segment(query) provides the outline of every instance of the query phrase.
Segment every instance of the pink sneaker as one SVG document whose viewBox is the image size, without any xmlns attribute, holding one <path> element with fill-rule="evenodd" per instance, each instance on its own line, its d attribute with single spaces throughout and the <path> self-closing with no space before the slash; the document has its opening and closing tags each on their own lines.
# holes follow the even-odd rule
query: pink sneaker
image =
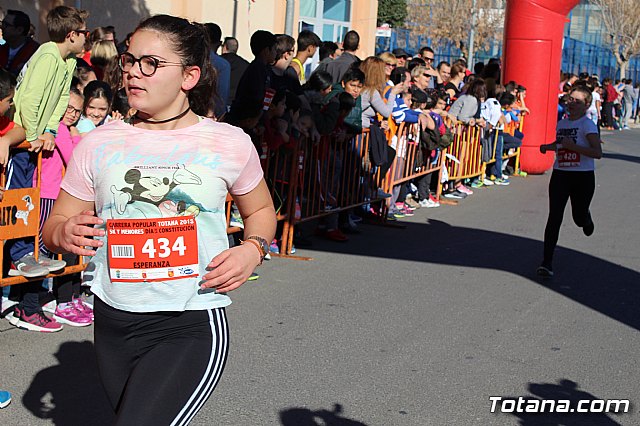
<svg viewBox="0 0 640 426">
<path fill-rule="evenodd" d="M 460 184 L 460 185 L 456 187 L 456 189 L 468 195 L 472 195 L 473 193 L 473 191 L 462 184 Z"/>
<path fill-rule="evenodd" d="M 28 316 L 20 308 L 16 307 L 14 313 L 14 315 L 17 319 L 13 325 L 24 330 L 44 332 L 56 332 L 62 330 L 63 326 L 55 320 L 46 316 L 43 311 L 40 311 Z"/>
<path fill-rule="evenodd" d="M 65 308 L 61 308 L 60 303 L 57 307 L 54 315 L 54 319 L 61 323 L 67 324 L 71 326 L 78 327 L 82 327 L 90 325 L 92 322 L 91 318 L 84 315 L 81 311 L 77 310 L 73 303 L 67 303 Z"/>
<path fill-rule="evenodd" d="M 83 299 L 79 297 L 80 298 L 74 298 L 72 302 L 72 303 L 76 309 L 78 311 L 83 314 L 83 316 L 90 318 L 92 322 L 94 320 L 94 316 L 93 309 L 86 303 L 85 303 Z"/>
</svg>

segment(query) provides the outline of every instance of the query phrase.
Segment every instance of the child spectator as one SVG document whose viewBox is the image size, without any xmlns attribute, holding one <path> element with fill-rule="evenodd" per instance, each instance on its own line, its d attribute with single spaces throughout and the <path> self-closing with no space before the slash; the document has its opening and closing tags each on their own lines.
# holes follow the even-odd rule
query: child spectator
<svg viewBox="0 0 640 426">
<path fill-rule="evenodd" d="M 297 51 L 295 56 L 291 62 L 291 66 L 298 77 L 301 84 L 305 84 L 306 80 L 304 65 L 306 61 L 314 56 L 316 51 L 320 46 L 322 42 L 320 38 L 312 31 L 304 30 L 299 33 L 297 41 Z"/>
<path fill-rule="evenodd" d="M 504 89 L 501 85 L 500 88 L 496 87 L 491 90 L 488 94 L 488 99 L 482 105 L 482 110 L 481 115 L 487 122 L 488 126 L 484 142 L 490 147 L 495 140 L 495 162 L 489 166 L 488 175 L 495 178 L 487 184 L 504 185 L 509 185 L 508 179 L 502 177 L 502 172 L 503 134 L 504 126 L 506 119 L 502 112 L 501 103 L 496 99 L 498 91 L 503 91 Z"/>
<path fill-rule="evenodd" d="M 258 30 L 252 36 L 250 42 L 252 52 L 256 58 L 249 64 L 238 85 L 235 98 L 231 106 L 230 114 L 239 116 L 243 115 L 242 110 L 247 108 L 252 111 L 258 106 L 262 106 L 265 100 L 268 96 L 267 90 L 271 89 L 272 73 L 270 65 L 275 61 L 275 49 L 276 39 L 274 35 L 268 31 Z"/>
<path fill-rule="evenodd" d="M 97 80 L 96 74 L 92 67 L 80 58 L 77 62 L 76 68 L 74 74 L 74 82 L 77 78 L 77 81 L 75 86 L 82 93 L 87 84 L 92 81 Z"/>
<path fill-rule="evenodd" d="M 263 136 L 269 149 L 272 151 L 278 150 L 281 146 L 288 146 L 290 139 L 288 131 L 289 124 L 284 118 L 286 106 L 286 92 L 282 91 L 277 91 L 268 110 L 265 113 L 263 117 L 263 122 L 265 130 Z"/>
<path fill-rule="evenodd" d="M 83 135 L 110 120 L 111 107 L 113 96 L 111 89 L 108 84 L 99 80 L 96 80 L 89 83 L 84 90 L 84 97 L 83 114 L 77 124 L 77 130 Z"/>
<path fill-rule="evenodd" d="M 434 89 L 428 89 L 428 93 L 415 88 L 412 92 L 412 110 L 419 111 L 425 119 L 420 122 L 420 134 L 428 137 L 431 132 L 438 132 L 438 136 L 444 135 L 444 125 L 441 117 L 433 111 L 438 102 L 437 93 Z M 417 183 L 418 201 L 420 207 L 433 208 L 441 206 L 431 191 L 432 180 L 434 173 L 429 173 L 418 179 Z M 431 155 L 424 162 L 430 161 Z M 422 164 L 417 165 L 422 167 Z"/>
<path fill-rule="evenodd" d="M 55 134 L 69 102 L 69 90 L 76 63 L 76 55 L 82 52 L 87 34 L 86 25 L 87 12 L 72 7 L 60 6 L 51 10 L 47 16 L 47 27 L 51 41 L 41 45 L 21 71 L 16 90 L 15 101 L 16 110 L 15 123 L 25 128 L 26 139 L 32 146 L 31 151 L 43 150 L 52 152 L 55 147 Z M 47 332 L 54 332 L 62 329 L 62 325 L 44 315 L 39 302 L 39 293 L 43 286 L 40 280 L 19 285 L 19 302 L 14 311 L 13 325 L 29 330 Z M 13 265 L 9 275 L 23 275 L 29 277 L 43 276 L 64 268 L 66 262 L 41 258 L 38 262 L 33 255 L 34 249 L 33 238 L 11 240 L 7 245 Z M 11 156 L 7 184 L 7 189 L 32 187 L 35 164 L 35 155 L 27 150 L 19 150 Z"/>
<path fill-rule="evenodd" d="M 72 151 L 82 138 L 75 127 L 83 107 L 83 96 L 77 89 L 71 88 L 70 93 L 69 104 L 57 130 L 56 141 L 56 147 L 54 151 L 44 153 L 42 158 L 40 231 L 42 235 L 42 227 L 52 211 L 53 205 L 59 194 L 63 171 L 70 159 Z M 54 315 L 54 319 L 61 324 L 67 324 L 71 326 L 89 326 L 93 321 L 91 308 L 80 299 L 80 274 L 73 274 L 54 278 L 53 290 L 57 305 Z M 54 254 L 49 251 L 40 238 L 40 255 L 53 258 Z M 77 255 L 66 255 L 65 259 L 70 262 L 77 263 Z"/>
</svg>

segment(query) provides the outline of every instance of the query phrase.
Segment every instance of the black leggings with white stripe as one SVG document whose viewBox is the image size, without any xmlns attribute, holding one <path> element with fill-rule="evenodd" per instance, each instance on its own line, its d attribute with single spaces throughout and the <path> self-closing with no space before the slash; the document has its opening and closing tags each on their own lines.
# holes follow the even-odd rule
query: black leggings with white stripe
<svg viewBox="0 0 640 426">
<path fill-rule="evenodd" d="M 94 306 L 95 322 L 95 346 L 100 376 L 107 395 L 116 413 L 115 425 L 187 425 L 202 407 L 216 386 L 223 372 L 228 352 L 229 337 L 225 309 L 177 312 L 131 313 L 113 308 L 96 297 Z"/>
</svg>

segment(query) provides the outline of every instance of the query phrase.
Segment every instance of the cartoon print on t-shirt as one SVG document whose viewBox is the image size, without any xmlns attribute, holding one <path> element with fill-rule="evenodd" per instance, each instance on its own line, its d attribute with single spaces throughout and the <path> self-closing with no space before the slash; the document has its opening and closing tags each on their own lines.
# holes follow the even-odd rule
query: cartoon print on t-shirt
<svg viewBox="0 0 640 426">
<path fill-rule="evenodd" d="M 160 217 L 197 216 L 200 212 L 200 208 L 195 205 L 189 205 L 183 200 L 178 201 L 170 199 L 169 195 L 173 189 L 180 185 L 188 184 L 201 185 L 202 181 L 200 177 L 186 169 L 184 165 L 179 165 L 171 178 L 147 175 L 143 175 L 139 169 L 130 169 L 125 173 L 124 181 L 132 187 L 126 186 L 119 189 L 114 185 L 110 186 L 113 197 L 112 217 L 137 215 L 130 210 L 135 208 L 142 217 L 148 217 L 145 206 L 151 205 L 156 207 Z"/>
</svg>

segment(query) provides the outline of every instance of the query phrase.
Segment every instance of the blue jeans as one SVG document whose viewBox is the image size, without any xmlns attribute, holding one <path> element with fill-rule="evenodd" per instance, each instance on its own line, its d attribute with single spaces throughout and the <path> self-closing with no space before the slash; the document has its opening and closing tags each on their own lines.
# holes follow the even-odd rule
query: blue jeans
<svg viewBox="0 0 640 426">
<path fill-rule="evenodd" d="M 502 176 L 502 172 L 503 160 L 502 155 L 505 150 L 514 149 L 519 148 L 522 144 L 522 140 L 500 130 L 497 132 L 499 132 L 496 144 L 495 158 L 495 162 L 491 168 L 491 174 L 499 178 Z"/>
<path fill-rule="evenodd" d="M 26 150 L 16 150 L 14 154 L 10 158 L 7 169 L 7 189 L 31 188 L 33 185 L 33 177 L 36 165 L 35 161 L 36 155 Z M 10 256 L 12 261 L 16 261 L 25 256 L 34 252 L 34 239 L 30 237 L 7 241 L 5 248 L 9 250 Z"/>
</svg>

